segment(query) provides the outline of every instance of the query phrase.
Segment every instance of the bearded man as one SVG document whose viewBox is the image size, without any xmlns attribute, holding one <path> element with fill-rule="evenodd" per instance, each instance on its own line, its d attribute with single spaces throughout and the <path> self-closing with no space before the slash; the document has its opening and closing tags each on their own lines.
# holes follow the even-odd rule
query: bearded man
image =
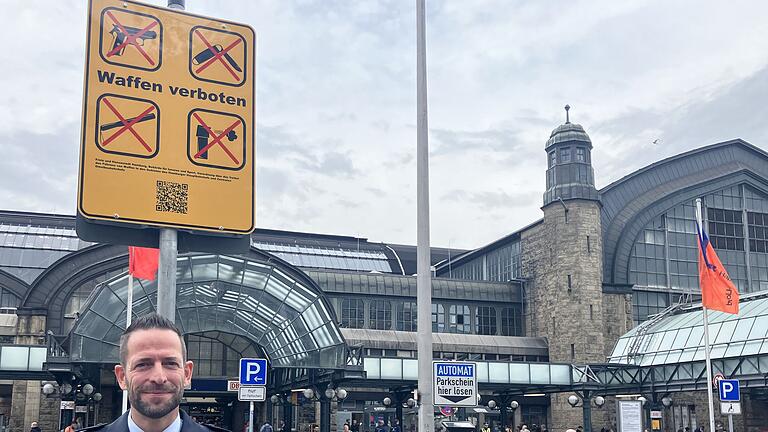
<svg viewBox="0 0 768 432">
<path fill-rule="evenodd" d="M 120 387 L 127 392 L 131 408 L 119 418 L 111 424 L 88 428 L 89 432 L 101 431 L 108 432 L 219 432 L 223 429 L 197 423 L 179 408 L 184 389 L 191 381 L 193 370 L 193 362 L 188 360 L 186 348 L 181 332 L 171 321 L 157 314 L 150 314 L 137 319 L 124 331 L 120 341 L 120 364 L 115 366 L 114 371 Z"/>
</svg>

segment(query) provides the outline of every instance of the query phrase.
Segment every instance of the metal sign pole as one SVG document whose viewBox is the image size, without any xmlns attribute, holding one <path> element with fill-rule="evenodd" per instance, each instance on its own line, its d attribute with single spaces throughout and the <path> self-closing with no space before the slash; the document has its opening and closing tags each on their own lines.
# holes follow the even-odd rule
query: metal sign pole
<svg viewBox="0 0 768 432">
<path fill-rule="evenodd" d="M 733 423 L 733 416 L 734 415 L 730 414 L 728 416 L 729 432 L 734 432 Z"/>
<path fill-rule="evenodd" d="M 160 248 L 157 288 L 157 313 L 175 323 L 176 295 L 176 276 L 178 249 L 178 239 L 176 230 L 168 228 L 161 228 L 159 238 L 159 250 Z M 185 10 L 185 0 L 168 0 L 168 8 Z"/>
<path fill-rule="evenodd" d="M 254 419 L 254 402 L 250 400 L 249 407 L 249 425 L 248 432 L 253 432 L 254 430 L 254 423 L 253 425 Z"/>
<path fill-rule="evenodd" d="M 134 279 L 133 274 L 129 274 L 129 281 L 127 297 L 126 325 L 126 328 L 130 327 L 132 322 L 133 292 Z M 123 390 L 122 401 L 122 413 L 125 413 L 128 409 L 128 389 Z"/>
<path fill-rule="evenodd" d="M 157 307 L 157 313 L 175 323 L 176 295 L 176 280 L 177 258 L 178 253 L 177 244 L 177 230 L 165 228 L 160 230 L 160 239 L 159 244 L 160 248 L 158 276 Z"/>
<path fill-rule="evenodd" d="M 426 70 L 425 15 L 425 0 L 416 0 L 417 18 L 417 317 L 418 387 L 419 393 L 418 432 L 432 432 L 434 425 L 434 411 L 432 382 L 433 338 L 432 340 L 431 301 L 432 296 L 431 283 L 430 225 L 429 214 L 429 169 L 428 146 L 428 124 Z"/>
</svg>

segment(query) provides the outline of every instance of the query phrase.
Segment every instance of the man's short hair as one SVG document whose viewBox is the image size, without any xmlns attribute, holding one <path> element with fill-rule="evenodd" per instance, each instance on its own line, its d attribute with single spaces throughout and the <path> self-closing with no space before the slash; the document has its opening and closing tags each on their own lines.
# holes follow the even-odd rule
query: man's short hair
<svg viewBox="0 0 768 432">
<path fill-rule="evenodd" d="M 181 332 L 172 321 L 156 313 L 151 313 L 135 319 L 128 328 L 123 333 L 120 339 L 120 345 L 119 349 L 120 361 L 124 368 L 127 366 L 127 344 L 130 336 L 134 331 L 157 329 L 174 331 L 178 336 L 181 344 L 183 361 L 187 361 L 187 349 Z"/>
</svg>

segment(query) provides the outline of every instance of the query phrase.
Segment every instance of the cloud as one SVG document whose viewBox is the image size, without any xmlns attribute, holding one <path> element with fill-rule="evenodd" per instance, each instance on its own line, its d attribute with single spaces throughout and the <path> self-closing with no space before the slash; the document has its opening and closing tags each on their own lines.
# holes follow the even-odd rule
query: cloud
<svg viewBox="0 0 768 432">
<path fill-rule="evenodd" d="M 541 194 L 530 191 L 523 191 L 507 192 L 502 190 L 492 191 L 451 190 L 441 196 L 441 199 L 450 202 L 455 202 L 472 207 L 478 207 L 485 211 L 491 210 L 496 211 L 502 211 L 520 208 L 528 208 L 536 205 L 535 201 L 541 199 Z"/>
<path fill-rule="evenodd" d="M 763 126 L 767 108 L 763 100 L 768 91 L 768 29 L 761 20 L 768 14 L 768 3 L 738 0 L 731 2 L 567 0 L 544 2 L 490 0 L 447 0 L 427 3 L 427 63 L 429 104 L 432 237 L 436 245 L 478 246 L 539 219 L 547 159 L 543 147 L 552 129 L 564 121 L 563 105 L 571 104 L 571 120 L 584 126 L 594 142 L 593 161 L 598 187 L 657 160 L 709 143 L 740 137 L 765 148 L 768 130 Z M 415 244 L 416 135 L 415 10 L 413 3 L 396 0 L 254 0 L 233 5 L 223 0 L 188 1 L 188 12 L 246 23 L 257 29 L 257 207 L 259 222 L 278 229 L 357 234 L 389 242 Z M 0 132 L 5 157 L 0 162 L 0 198 L 5 208 L 36 211 L 74 209 L 85 45 L 86 3 L 11 0 L 3 4 L 9 22 L 0 29 L 4 41 L 24 40 L 24 55 L 14 57 L 12 66 L 0 69 Z M 166 0 L 150 0 L 163 7 Z"/>
<path fill-rule="evenodd" d="M 51 133 L 39 133 L 33 130 L 23 131 L 14 131 L 10 134 L 0 135 L 4 155 L 0 160 L 0 202 L 4 202 L 4 208 L 31 211 L 55 211 L 59 213 L 74 214 L 76 207 L 76 190 L 78 173 L 78 137 L 73 135 L 76 125 L 71 124 Z"/>
</svg>

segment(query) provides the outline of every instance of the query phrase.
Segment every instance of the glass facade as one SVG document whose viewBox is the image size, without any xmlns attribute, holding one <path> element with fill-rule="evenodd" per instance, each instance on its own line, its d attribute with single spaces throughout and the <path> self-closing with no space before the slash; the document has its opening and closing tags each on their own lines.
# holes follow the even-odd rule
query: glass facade
<svg viewBox="0 0 768 432">
<path fill-rule="evenodd" d="M 18 225 L 3 223 L 0 226 L 0 269 L 30 284 L 47 268 L 57 260 L 70 253 L 88 246 L 92 244 L 78 239 L 74 229 L 70 228 Z"/>
<path fill-rule="evenodd" d="M 768 289 L 768 251 L 765 245 L 767 236 L 768 214 L 768 197 L 746 185 L 736 185 L 704 196 L 702 213 L 712 244 L 741 294 Z M 695 219 L 695 199 L 678 205 L 653 219 L 643 230 L 633 246 L 629 263 L 629 282 L 642 289 L 698 293 L 698 250 Z M 634 317 L 638 322 L 646 319 L 648 315 L 662 311 L 673 299 L 662 294 L 641 294 L 637 291 L 634 297 Z"/>
<path fill-rule="evenodd" d="M 195 366 L 193 377 L 233 377 L 239 375 L 239 358 L 254 357 L 258 355 L 258 351 L 253 347 L 245 352 L 240 353 L 229 347 L 236 337 L 233 335 L 223 335 L 216 332 L 211 333 L 205 333 L 198 335 L 186 335 L 185 338 L 189 359 L 193 361 Z"/>
<path fill-rule="evenodd" d="M 270 264 L 233 257 L 212 255 L 193 255 L 179 258 L 177 262 L 177 311 L 176 322 L 185 334 L 216 333 L 222 337 L 243 336 L 229 339 L 228 346 L 241 353 L 258 346 L 276 367 L 337 367 L 346 363 L 346 347 L 330 312 L 318 294 L 301 280 Z M 119 338 L 125 328 L 128 274 L 122 274 L 98 286 L 88 300 L 73 328 L 70 354 L 73 361 L 109 363 L 118 361 Z M 137 279 L 134 284 L 134 314 L 140 316 L 156 309 L 157 284 Z"/>
<path fill-rule="evenodd" d="M 448 273 L 443 272 L 440 276 L 458 279 L 477 280 L 504 282 L 521 277 L 521 244 L 518 239 L 459 265 L 450 267 Z"/>
<path fill-rule="evenodd" d="M 298 267 L 335 269 L 359 271 L 377 271 L 391 273 L 392 269 L 387 257 L 383 251 L 350 249 L 291 244 L 287 244 L 272 242 L 252 241 L 252 246 L 270 253 Z"/>
</svg>

